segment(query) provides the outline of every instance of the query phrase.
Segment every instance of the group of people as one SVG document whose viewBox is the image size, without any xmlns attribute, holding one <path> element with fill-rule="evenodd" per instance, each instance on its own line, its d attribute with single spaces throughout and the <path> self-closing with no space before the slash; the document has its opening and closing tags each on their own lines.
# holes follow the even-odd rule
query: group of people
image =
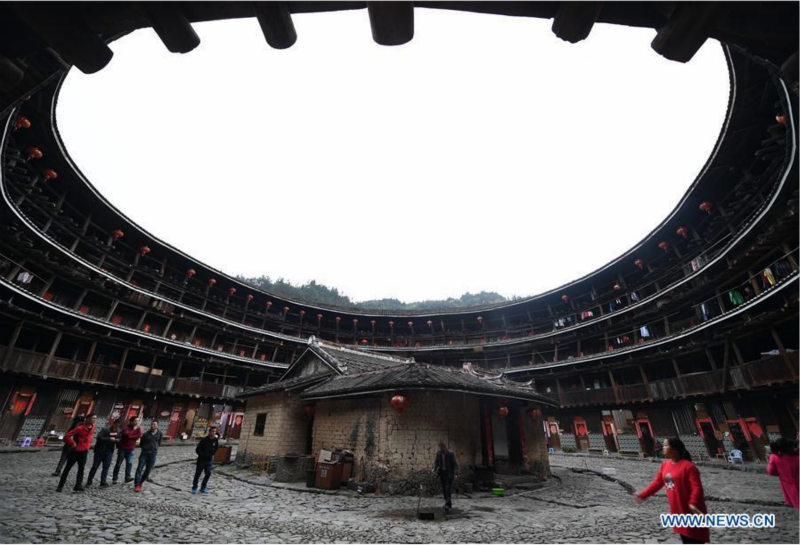
<svg viewBox="0 0 800 545">
<path fill-rule="evenodd" d="M 56 492 L 62 492 L 72 468 L 77 465 L 77 473 L 73 491 L 80 492 L 92 485 L 96 472 L 100 469 L 100 487 L 109 487 L 108 476 L 115 450 L 117 455 L 113 471 L 111 484 L 117 484 L 123 460 L 125 464 L 124 483 L 133 481 L 135 492 L 142 492 L 144 483 L 148 481 L 164 436 L 159 429 L 159 423 L 155 418 L 151 421 L 149 430 L 143 432 L 137 417 L 129 418 L 126 427 L 121 427 L 122 421 L 118 419 L 99 431 L 96 438 L 92 463 L 85 486 L 83 484 L 84 472 L 96 425 L 96 415 L 90 414 L 75 419 L 70 429 L 63 438 L 64 444 L 61 457 L 53 476 L 61 476 Z M 200 476 L 204 475 L 200 494 L 209 494 L 207 486 L 213 470 L 213 458 L 219 446 L 216 426 L 211 426 L 207 435 L 199 441 L 195 451 L 198 455 L 191 493 L 196 495 Z M 133 463 L 137 441 L 141 449 L 135 474 L 132 476 Z"/>
</svg>

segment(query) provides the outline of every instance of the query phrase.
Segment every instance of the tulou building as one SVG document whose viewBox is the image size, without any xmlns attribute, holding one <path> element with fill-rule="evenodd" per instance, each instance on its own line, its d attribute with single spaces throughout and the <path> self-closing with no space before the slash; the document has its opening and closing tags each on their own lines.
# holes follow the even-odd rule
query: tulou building
<svg viewBox="0 0 800 545">
<path fill-rule="evenodd" d="M 356 476 L 379 481 L 388 473 L 410 477 L 429 466 L 438 440 L 450 441 L 463 465 L 509 473 L 527 471 L 548 476 L 547 448 L 650 456 L 661 438 L 678 434 L 697 458 L 715 458 L 737 447 L 747 460 L 764 460 L 771 438 L 798 435 L 798 336 L 797 3 L 349 2 L 193 2 L 149 5 L 63 2 L 43 5 L 0 3 L 0 439 L 8 442 L 45 437 L 57 442 L 75 415 L 95 412 L 101 420 L 134 415 L 165 420 L 167 438 L 190 438 L 213 420 L 227 439 L 238 439 L 240 458 L 311 454 L 335 445 L 353 452 Z M 552 19 L 555 36 L 574 43 L 587 37 L 595 23 L 654 28 L 653 50 L 671 61 L 687 62 L 708 39 L 719 40 L 731 78 L 727 113 L 713 152 L 676 207 L 633 248 L 593 272 L 548 292 L 511 302 L 460 311 L 383 313 L 290 300 L 258 289 L 210 267 L 145 231 L 100 194 L 74 163 L 60 137 L 55 114 L 62 82 L 72 68 L 95 73 L 112 61 L 108 43 L 138 28 L 153 27 L 170 52 L 187 53 L 199 44 L 192 22 L 253 17 L 271 47 L 285 49 L 296 41 L 292 14 L 366 8 L 376 43 L 398 46 L 412 39 L 415 9 L 444 9 Z"/>
</svg>

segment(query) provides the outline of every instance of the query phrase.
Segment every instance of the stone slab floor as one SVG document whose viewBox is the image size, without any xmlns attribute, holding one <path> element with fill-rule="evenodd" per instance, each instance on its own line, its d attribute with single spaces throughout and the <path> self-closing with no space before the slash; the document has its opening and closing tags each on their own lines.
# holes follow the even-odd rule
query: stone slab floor
<svg viewBox="0 0 800 545">
<path fill-rule="evenodd" d="M 193 447 L 162 448 L 153 477 L 141 493 L 134 493 L 130 484 L 90 490 L 81 494 L 72 493 L 73 476 L 62 494 L 55 493 L 57 478 L 51 476 L 60 452 L 0 453 L 0 543 L 31 542 L 101 543 L 278 542 L 368 543 L 372 542 L 415 543 L 489 542 L 496 543 L 593 543 L 616 542 L 647 543 L 680 543 L 677 535 L 658 526 L 658 514 L 668 509 L 663 492 L 637 507 L 627 489 L 643 487 L 655 473 L 659 465 L 645 461 L 592 458 L 570 455 L 553 455 L 551 461 L 555 478 L 544 488 L 496 498 L 482 493 L 454 497 L 455 509 L 446 517 L 442 512 L 440 498 L 422 498 L 422 510 L 436 510 L 435 521 L 421 521 L 416 518 L 417 497 L 359 496 L 347 490 L 331 495 L 264 486 L 264 478 L 227 466 L 216 471 L 209 485 L 210 496 L 192 496 L 189 492 L 193 470 Z M 701 467 L 710 511 L 717 513 L 776 513 L 777 528 L 712 530 L 713 543 L 798 543 L 798 512 L 784 506 L 777 479 L 762 474 Z"/>
</svg>

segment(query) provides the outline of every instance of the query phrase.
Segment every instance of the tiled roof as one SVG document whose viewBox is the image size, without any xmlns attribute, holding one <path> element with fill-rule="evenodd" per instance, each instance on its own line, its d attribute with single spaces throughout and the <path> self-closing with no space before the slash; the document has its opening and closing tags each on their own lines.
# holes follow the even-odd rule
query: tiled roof
<svg viewBox="0 0 800 545">
<path fill-rule="evenodd" d="M 310 350 L 346 375 L 372 371 L 378 369 L 383 369 L 413 362 L 413 359 L 401 358 L 373 353 L 315 341 L 310 344 Z"/>
<path fill-rule="evenodd" d="M 310 376 L 302 376 L 272 383 L 242 392 L 236 397 L 249 397 L 272 392 L 299 389 L 315 384 L 332 376 L 333 372 L 325 374 L 321 374 Z"/>
<path fill-rule="evenodd" d="M 335 376 L 324 382 L 304 390 L 300 397 L 307 399 L 317 399 L 333 397 L 345 397 L 392 390 L 411 390 L 415 389 L 460 391 L 484 395 L 513 398 L 539 402 L 548 405 L 555 405 L 554 400 L 536 392 L 528 386 L 498 377 L 483 377 L 468 368 L 460 370 L 438 366 L 410 362 L 397 364 L 391 367 L 354 374 Z"/>
</svg>

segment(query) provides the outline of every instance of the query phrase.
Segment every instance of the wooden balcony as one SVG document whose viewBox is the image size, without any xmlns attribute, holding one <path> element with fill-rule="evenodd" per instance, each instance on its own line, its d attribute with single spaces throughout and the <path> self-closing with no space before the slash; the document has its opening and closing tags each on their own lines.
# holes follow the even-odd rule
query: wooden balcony
<svg viewBox="0 0 800 545">
<path fill-rule="evenodd" d="M 602 388 L 598 389 L 562 391 L 563 406 L 577 406 L 603 404 L 615 404 L 616 402 L 612 388 Z"/>
<path fill-rule="evenodd" d="M 618 389 L 621 400 L 629 402 L 634 401 L 650 401 L 650 396 L 648 390 L 645 384 L 632 384 L 628 385 L 618 385 Z"/>
<path fill-rule="evenodd" d="M 681 375 L 686 395 L 710 393 L 720 391 L 722 382 L 722 370 L 716 370 L 714 371 L 700 372 Z"/>
<path fill-rule="evenodd" d="M 682 392 L 677 378 L 672 378 L 666 379 L 651 381 L 648 383 L 650 395 L 652 400 L 663 400 L 675 398 L 682 396 Z"/>
<path fill-rule="evenodd" d="M 791 365 L 794 370 L 794 374 L 782 356 L 774 356 L 745 363 L 740 366 L 742 380 L 750 387 L 765 386 L 784 382 L 797 380 L 798 358 L 797 352 L 788 354 Z"/>
</svg>

